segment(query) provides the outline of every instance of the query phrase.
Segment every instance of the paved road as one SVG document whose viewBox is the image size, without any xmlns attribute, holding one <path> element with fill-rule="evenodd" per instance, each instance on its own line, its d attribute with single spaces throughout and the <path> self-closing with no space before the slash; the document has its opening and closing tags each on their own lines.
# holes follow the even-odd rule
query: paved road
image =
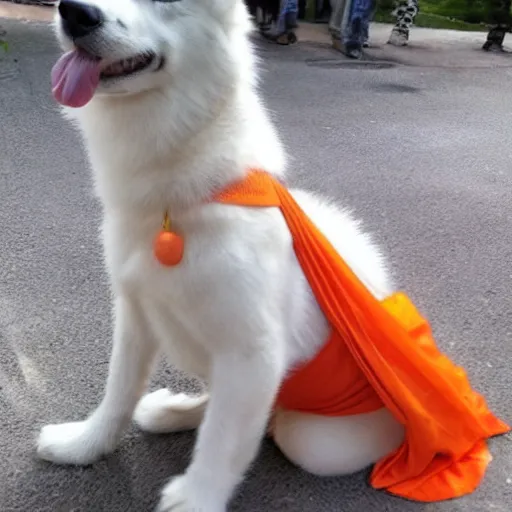
<svg viewBox="0 0 512 512">
<path fill-rule="evenodd" d="M 264 90 L 291 153 L 294 181 L 332 195 L 357 211 L 387 251 L 399 284 L 405 287 L 431 321 L 442 348 L 467 368 L 475 387 L 485 393 L 492 408 L 505 419 L 512 422 L 511 372 L 512 350 L 512 145 L 511 56 L 498 56 L 475 67 L 477 43 L 458 54 L 468 58 L 458 69 L 442 68 L 425 57 L 431 50 L 418 44 L 414 66 L 340 68 L 341 58 L 322 45 L 306 43 L 294 48 L 260 47 L 265 66 Z M 193 434 L 147 437 L 132 428 L 115 454 L 87 469 L 55 467 L 34 459 L 34 438 L 41 424 L 82 418 L 97 402 L 103 387 L 109 352 L 110 324 L 108 294 L 98 241 L 99 205 L 92 199 L 89 175 L 79 139 L 58 114 L 49 92 L 49 70 L 57 52 L 48 26 L 5 21 L 12 52 L 0 62 L 0 510 L 4 512 L 143 512 L 151 510 L 166 478 L 185 469 L 193 442 Z M 420 512 L 506 512 L 512 502 L 512 438 L 504 437 L 491 442 L 495 458 L 480 489 L 470 497 L 442 504 L 423 506 L 390 497 L 367 487 L 364 473 L 343 479 L 316 479 L 290 466 L 271 444 L 267 442 L 231 510 L 243 512 Z M 182 389 L 194 384 L 164 365 L 152 383 Z M 400 60 L 395 53 L 387 55 L 390 60 Z M 411 52 L 400 54 L 411 61 Z"/>
</svg>

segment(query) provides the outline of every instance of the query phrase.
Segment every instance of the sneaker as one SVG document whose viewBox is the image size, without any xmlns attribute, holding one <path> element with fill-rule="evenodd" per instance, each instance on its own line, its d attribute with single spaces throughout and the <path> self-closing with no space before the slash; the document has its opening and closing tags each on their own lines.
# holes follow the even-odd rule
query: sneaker
<svg viewBox="0 0 512 512">
<path fill-rule="evenodd" d="M 359 45 L 351 44 L 347 45 L 346 44 L 345 50 L 344 52 L 347 57 L 358 60 L 362 58 L 363 54 L 362 49 Z"/>
<path fill-rule="evenodd" d="M 492 41 L 486 41 L 482 47 L 483 50 L 489 52 L 491 51 L 496 52 L 503 52 L 505 51 L 502 45 Z"/>
<path fill-rule="evenodd" d="M 296 34 L 293 30 L 289 30 L 287 36 L 288 34 L 288 38 L 289 44 L 294 44 L 298 42 L 298 39 Z"/>
<path fill-rule="evenodd" d="M 396 46 L 407 46 L 409 37 L 409 30 L 393 28 L 389 39 L 387 43 Z"/>
<path fill-rule="evenodd" d="M 346 56 L 355 59 L 361 59 L 363 55 L 362 48 L 361 46 L 356 44 L 350 43 L 346 45 L 342 43 L 342 41 L 338 39 L 332 38 L 332 45 L 333 49 L 342 53 Z"/>
<path fill-rule="evenodd" d="M 287 32 L 276 37 L 275 42 L 280 45 L 288 45 L 290 44 L 289 41 Z"/>
</svg>

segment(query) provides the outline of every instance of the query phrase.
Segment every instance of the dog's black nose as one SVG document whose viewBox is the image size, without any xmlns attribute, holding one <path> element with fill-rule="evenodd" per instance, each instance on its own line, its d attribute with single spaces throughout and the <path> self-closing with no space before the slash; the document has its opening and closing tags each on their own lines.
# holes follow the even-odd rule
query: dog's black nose
<svg viewBox="0 0 512 512">
<path fill-rule="evenodd" d="M 103 23 L 103 18 L 101 10 L 91 5 L 72 0 L 61 0 L 58 8 L 62 21 L 62 25 L 65 32 L 70 38 L 75 39 L 88 35 L 99 27 Z"/>
</svg>

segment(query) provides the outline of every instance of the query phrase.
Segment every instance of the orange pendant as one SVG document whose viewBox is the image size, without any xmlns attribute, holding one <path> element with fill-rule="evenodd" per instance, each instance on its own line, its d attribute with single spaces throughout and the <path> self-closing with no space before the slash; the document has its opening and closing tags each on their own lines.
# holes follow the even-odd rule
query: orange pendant
<svg viewBox="0 0 512 512">
<path fill-rule="evenodd" d="M 179 264 L 183 258 L 184 250 L 184 239 L 179 235 L 170 231 L 161 230 L 155 239 L 154 244 L 154 253 L 157 260 L 164 266 L 174 266 Z"/>
</svg>

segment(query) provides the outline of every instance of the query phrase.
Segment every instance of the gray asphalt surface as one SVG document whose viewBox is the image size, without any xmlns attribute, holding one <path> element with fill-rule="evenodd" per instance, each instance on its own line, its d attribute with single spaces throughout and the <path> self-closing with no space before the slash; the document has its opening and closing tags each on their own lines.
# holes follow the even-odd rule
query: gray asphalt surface
<svg viewBox="0 0 512 512">
<path fill-rule="evenodd" d="M 386 250 L 399 285 L 403 286 L 430 320 L 441 347 L 468 371 L 475 388 L 484 393 L 493 410 L 507 421 L 512 422 L 511 372 L 512 352 L 512 176 L 511 69 L 512 56 L 491 57 L 502 67 L 461 65 L 456 69 L 431 66 L 420 52 L 417 64 L 384 69 L 335 67 L 331 61 L 342 58 L 319 44 L 303 44 L 293 48 L 260 47 L 265 66 L 263 89 L 291 153 L 291 172 L 294 182 L 327 193 L 355 209 Z M 60 116 L 50 95 L 49 72 L 58 52 L 48 26 L 1 20 L 12 49 L 0 62 L 0 512 L 145 512 L 153 509 L 160 489 L 169 477 L 185 469 L 193 443 L 193 434 L 150 437 L 130 429 L 115 454 L 89 468 L 58 467 L 36 460 L 34 453 L 34 439 L 42 424 L 82 419 L 99 401 L 106 375 L 111 333 L 109 297 L 98 239 L 99 206 L 92 197 L 89 173 L 78 136 Z M 506 436 L 490 442 L 495 458 L 481 487 L 470 497 L 441 504 L 417 505 L 368 488 L 365 472 L 348 478 L 321 479 L 306 475 L 286 462 L 271 442 L 267 442 L 230 510 L 244 512 L 417 512 L 508 512 L 512 506 L 512 437 Z M 151 384 L 182 390 L 195 384 L 164 365 Z M 331 59 L 323 69 L 307 59 Z"/>
</svg>

